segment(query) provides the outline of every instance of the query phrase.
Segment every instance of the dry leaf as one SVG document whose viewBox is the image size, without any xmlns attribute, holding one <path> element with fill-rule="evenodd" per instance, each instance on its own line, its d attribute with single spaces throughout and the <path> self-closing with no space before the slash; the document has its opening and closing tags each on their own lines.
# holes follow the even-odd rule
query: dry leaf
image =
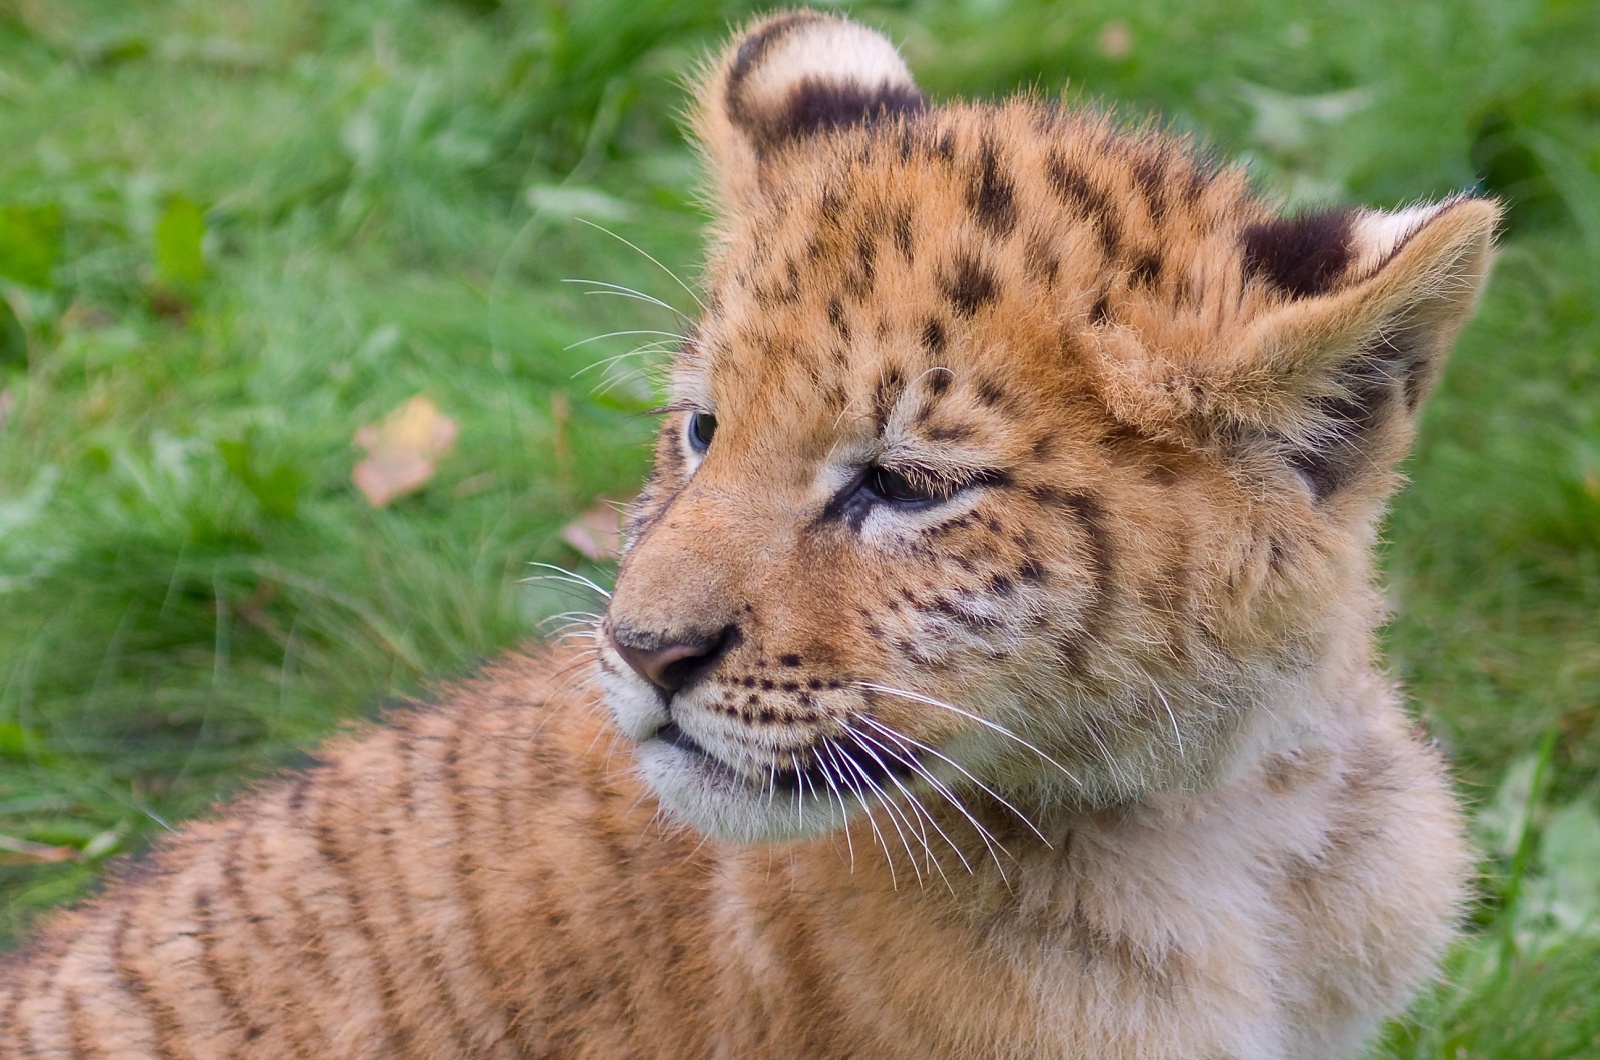
<svg viewBox="0 0 1600 1060">
<path fill-rule="evenodd" d="M 8 853 L 15 856 L 0 863 L 57 862 L 79 859 L 79 852 L 71 846 L 52 846 L 0 834 L 0 852 Z"/>
<path fill-rule="evenodd" d="M 359 428 L 353 442 L 369 454 L 353 468 L 352 480 L 374 507 L 383 507 L 395 499 L 421 489 L 434 476 L 437 460 L 449 451 L 458 433 L 458 424 L 442 413 L 426 395 L 417 395 L 376 424 Z"/>
<path fill-rule="evenodd" d="M 561 539 L 589 559 L 597 562 L 613 560 L 619 555 L 622 541 L 622 503 L 601 499 L 561 530 Z"/>
</svg>

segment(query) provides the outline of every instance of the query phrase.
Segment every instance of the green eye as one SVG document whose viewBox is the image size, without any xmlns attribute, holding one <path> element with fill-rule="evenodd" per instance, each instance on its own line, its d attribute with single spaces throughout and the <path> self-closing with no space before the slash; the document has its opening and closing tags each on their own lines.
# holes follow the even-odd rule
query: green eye
<svg viewBox="0 0 1600 1060">
<path fill-rule="evenodd" d="M 717 418 L 711 413 L 696 413 L 690 418 L 688 436 L 691 447 L 698 452 L 705 452 L 711 443 L 717 428 Z"/>
</svg>

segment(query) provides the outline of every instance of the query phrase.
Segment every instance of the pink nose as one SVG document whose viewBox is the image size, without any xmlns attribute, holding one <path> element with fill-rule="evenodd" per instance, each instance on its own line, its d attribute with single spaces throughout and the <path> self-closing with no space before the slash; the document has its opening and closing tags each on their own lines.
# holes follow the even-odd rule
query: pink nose
<svg viewBox="0 0 1600 1060">
<path fill-rule="evenodd" d="M 670 694 L 676 692 L 715 661 L 732 642 L 734 631 L 731 627 L 712 635 L 691 635 L 669 639 L 613 628 L 609 631 L 612 645 L 632 669 L 651 684 Z"/>
</svg>

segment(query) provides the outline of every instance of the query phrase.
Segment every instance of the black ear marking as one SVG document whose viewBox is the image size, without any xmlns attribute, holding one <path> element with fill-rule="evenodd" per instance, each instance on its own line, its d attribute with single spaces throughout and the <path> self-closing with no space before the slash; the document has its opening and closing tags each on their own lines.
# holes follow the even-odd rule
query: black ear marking
<svg viewBox="0 0 1600 1060">
<path fill-rule="evenodd" d="M 1243 267 L 1247 279 L 1260 279 L 1297 299 L 1326 293 L 1345 273 L 1354 255 L 1351 236 L 1356 214 L 1352 208 L 1337 207 L 1247 226 L 1239 235 L 1244 251 Z"/>
<path fill-rule="evenodd" d="M 837 129 L 884 120 L 891 117 L 917 115 L 926 109 L 927 99 L 915 88 L 888 83 L 866 86 L 852 82 L 831 82 L 807 77 L 793 88 L 785 104 L 777 114 L 756 128 L 748 129 L 759 150 L 770 150 L 789 142 L 819 135 Z"/>
<path fill-rule="evenodd" d="M 770 21 L 742 41 L 726 74 L 723 103 L 728 118 L 750 141 L 759 156 L 787 144 L 838 129 L 924 112 L 928 101 L 914 85 L 887 71 L 853 69 L 836 73 L 795 71 L 794 79 L 781 86 L 760 87 L 762 64 L 783 61 L 781 43 L 796 33 L 830 32 L 828 27 L 841 21 L 814 11 L 797 11 Z M 893 51 L 886 41 L 881 43 L 893 59 Z"/>
</svg>

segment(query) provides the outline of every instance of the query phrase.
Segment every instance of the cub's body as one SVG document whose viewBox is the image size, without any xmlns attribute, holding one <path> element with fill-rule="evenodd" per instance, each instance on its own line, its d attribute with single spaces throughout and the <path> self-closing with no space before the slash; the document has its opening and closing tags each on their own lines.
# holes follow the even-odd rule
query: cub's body
<svg viewBox="0 0 1600 1060">
<path fill-rule="evenodd" d="M 1043 821 L 1048 848 L 995 804 L 973 807 L 1018 856 L 996 862 L 953 810 L 939 820 L 973 864 L 970 876 L 948 848 L 937 853 L 948 880 L 898 850 L 894 875 L 864 820 L 842 835 L 776 848 L 718 846 L 662 822 L 588 695 L 561 692 L 561 656 L 514 657 L 433 708 L 327 749 L 320 765 L 181 835 L 100 900 L 56 923 L 0 988 L 0 1057 L 780 1057 L 1167 1057 L 1265 1060 L 1346 1055 L 1373 1030 L 1374 1014 L 1397 1008 L 1446 942 L 1464 863 L 1438 758 L 1411 738 L 1387 688 L 1374 684 L 1352 691 L 1348 743 L 1312 753 L 1276 755 L 1214 793 Z"/>
<path fill-rule="evenodd" d="M 0 1057 L 1066 1057 L 1227 1060 L 1348 1057 L 1431 975 L 1459 917 L 1469 859 L 1440 761 L 1411 728 L 1375 661 L 1371 543 L 1420 407 L 1486 273 L 1497 208 L 1467 197 L 1393 213 L 1345 208 L 1283 218 L 1236 171 L 1207 164 L 1181 143 L 1034 100 L 930 107 L 887 40 L 838 18 L 798 11 L 760 22 L 704 74 L 696 115 L 718 215 L 702 305 L 675 361 L 654 475 L 630 515 L 629 542 L 605 616 L 570 647 L 508 660 L 428 707 L 325 749 L 320 763 L 188 828 L 82 909 L 60 916 L 0 974 Z"/>
</svg>

